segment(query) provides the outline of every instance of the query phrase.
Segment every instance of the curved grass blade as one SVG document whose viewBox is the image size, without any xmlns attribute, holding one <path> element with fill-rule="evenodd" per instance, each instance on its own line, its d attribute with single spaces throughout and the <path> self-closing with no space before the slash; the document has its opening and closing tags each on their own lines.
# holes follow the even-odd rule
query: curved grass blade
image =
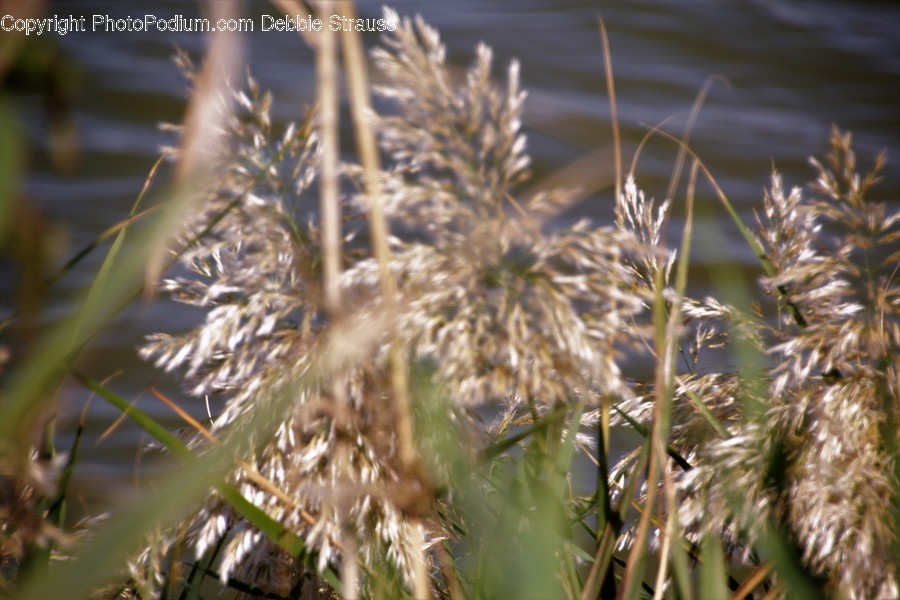
<svg viewBox="0 0 900 600">
<path fill-rule="evenodd" d="M 721 544 L 718 538 L 712 535 L 706 535 L 701 548 L 701 561 L 699 569 L 699 582 L 701 597 L 713 600 L 728 600 L 730 593 L 726 582 L 725 559 Z"/>
<path fill-rule="evenodd" d="M 286 530 L 266 513 L 250 502 L 232 485 L 218 479 L 212 481 L 211 485 L 233 508 L 270 539 L 291 555 L 303 559 L 309 567 L 315 569 L 315 558 L 309 553 L 302 538 Z M 99 383 L 79 373 L 74 373 L 75 377 L 87 387 L 124 413 L 149 434 L 166 447 L 172 454 L 185 461 L 185 467 L 194 467 L 199 458 L 181 441 L 151 417 Z M 340 589 L 340 582 L 336 573 L 329 567 L 321 576 L 336 589 Z"/>
</svg>

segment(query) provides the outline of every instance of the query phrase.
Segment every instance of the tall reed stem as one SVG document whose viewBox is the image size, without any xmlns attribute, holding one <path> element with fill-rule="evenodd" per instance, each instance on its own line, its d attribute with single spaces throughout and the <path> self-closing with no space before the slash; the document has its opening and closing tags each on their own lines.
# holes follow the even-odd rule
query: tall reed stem
<svg viewBox="0 0 900 600">
<path fill-rule="evenodd" d="M 375 137 L 371 123 L 372 110 L 366 71 L 366 61 L 358 32 L 344 32 L 343 36 L 350 100 L 359 157 L 363 168 L 366 191 L 369 201 L 369 225 L 373 252 L 378 263 L 381 292 L 392 331 L 397 319 L 397 285 L 390 267 L 391 254 L 388 242 L 388 224 L 381 203 L 380 161 Z M 413 419 L 407 360 L 401 345 L 395 341 L 390 344 L 389 363 L 398 439 L 398 451 L 401 464 L 407 475 L 417 476 L 418 462 L 414 439 Z M 415 598 L 429 598 L 431 594 L 424 553 L 424 525 L 414 517 L 411 521 L 412 537 L 412 590 Z M 353 1 L 340 0 L 337 4 L 341 14 L 352 19 L 357 18 Z"/>
<path fill-rule="evenodd" d="M 324 304 L 332 324 L 339 322 L 342 315 L 342 302 L 340 285 L 341 259 L 341 215 L 339 189 L 339 111 L 337 37 L 328 26 L 320 31 L 316 50 L 317 66 L 317 79 L 321 140 L 320 175 L 320 203 L 322 230 Z M 347 600 L 356 600 L 359 596 L 359 566 L 358 547 L 350 513 L 351 505 L 345 494 L 335 493 L 336 498 L 344 498 L 337 503 L 341 524 L 340 536 L 343 556 L 341 567 L 342 593 Z M 337 407 L 334 427 L 345 429 L 348 410 L 348 399 L 342 378 L 338 376 L 331 381 L 331 396 Z M 350 452 L 345 436 L 340 436 L 337 451 L 338 479 L 336 486 L 350 485 L 353 480 Z M 319 12 L 324 15 L 331 13 L 332 1 L 318 2 Z"/>
</svg>

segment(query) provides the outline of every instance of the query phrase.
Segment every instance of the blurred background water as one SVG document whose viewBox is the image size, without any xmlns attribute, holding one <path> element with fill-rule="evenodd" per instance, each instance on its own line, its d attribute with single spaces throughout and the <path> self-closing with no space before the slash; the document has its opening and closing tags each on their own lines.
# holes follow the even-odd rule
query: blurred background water
<svg viewBox="0 0 900 600">
<path fill-rule="evenodd" d="M 611 134 L 598 20 L 601 15 L 608 28 L 626 165 L 649 127 L 671 117 L 667 130 L 679 134 L 694 99 L 709 78 L 717 76 L 692 133 L 692 146 L 742 213 L 750 219 L 775 164 L 789 185 L 803 185 L 812 175 L 806 157 L 824 152 L 832 123 L 854 133 L 858 156 L 867 165 L 881 148 L 900 158 L 900 8 L 889 3 L 809 0 L 700 0 L 668 1 L 457 0 L 450 2 L 396 0 L 393 5 L 403 16 L 418 13 L 441 31 L 452 65 L 467 66 L 479 41 L 494 47 L 498 76 L 513 57 L 521 60 L 523 85 L 528 91 L 525 124 L 537 179 L 593 152 L 598 158 L 582 166 L 577 178 L 607 184 L 559 218 L 562 223 L 586 216 L 602 223 L 609 221 L 613 204 Z M 25 86 L 13 96 L 13 107 L 27 139 L 27 173 L 21 193 L 31 207 L 45 216 L 58 264 L 127 215 L 161 146 L 176 141 L 158 125 L 183 119 L 186 86 L 171 59 L 176 44 L 199 58 L 208 41 L 199 33 L 106 33 L 86 31 L 42 40 L 57 49 L 61 70 L 73 93 L 64 104 L 77 136 L 77 159 L 67 171 L 55 169 L 48 158 L 51 147 L 47 114 L 36 90 Z M 201 403 L 183 398 L 173 380 L 137 360 L 135 348 L 146 333 L 187 327 L 197 317 L 180 306 L 159 301 L 129 308 L 88 349 L 80 367 L 98 379 L 116 374 L 109 386 L 170 425 L 180 425 L 171 412 L 147 391 L 151 384 L 201 414 Z M 278 121 L 294 120 L 314 98 L 313 55 L 296 33 L 259 32 L 260 16 L 281 14 L 272 4 L 256 0 L 245 3 L 245 15 L 253 18 L 258 31 L 244 35 L 244 59 L 263 88 L 273 90 Z M 120 414 L 94 399 L 88 418 L 86 459 L 79 471 L 79 490 L 92 510 L 91 500 L 128 484 L 139 454 L 140 432 L 126 425 L 100 442 L 100 435 Z M 47 15 L 174 16 L 199 17 L 198 5 L 193 1 L 61 0 L 48 3 Z M 639 185 L 655 198 L 664 196 L 676 151 L 671 143 L 657 138 L 644 150 L 637 170 Z M 72 308 L 70 299 L 92 279 L 103 253 L 97 252 L 53 287 L 43 305 L 51 321 Z M 734 263 L 754 276 L 752 257 L 723 216 L 716 221 L 729 245 L 698 240 L 697 261 Z M 62 431 L 69 431 L 89 394 L 68 384 L 62 389 Z M 890 161 L 878 197 L 897 203 L 900 173 Z M 12 307 L 12 275 L 2 274 L 0 301 L 4 317 Z M 359 1 L 360 16 L 379 17 L 380 2 Z M 722 215 L 709 191 L 701 192 L 711 214 Z M 63 435 L 63 449 L 72 437 Z"/>
</svg>

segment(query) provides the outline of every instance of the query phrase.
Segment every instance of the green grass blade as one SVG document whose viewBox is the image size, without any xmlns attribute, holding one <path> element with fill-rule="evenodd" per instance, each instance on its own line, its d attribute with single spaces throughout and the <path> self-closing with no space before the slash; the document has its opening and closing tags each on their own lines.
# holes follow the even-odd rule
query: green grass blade
<svg viewBox="0 0 900 600">
<path fill-rule="evenodd" d="M 578 430 L 580 426 L 582 413 L 584 409 L 583 404 L 577 403 L 569 420 L 569 426 L 557 456 L 554 474 L 555 481 L 551 481 L 551 485 L 555 487 L 559 497 L 563 498 L 565 494 L 567 478 L 569 474 L 572 458 L 574 453 L 575 441 Z"/>
<path fill-rule="evenodd" d="M 564 507 L 571 507 L 572 503 L 566 498 L 568 476 L 571 471 L 571 464 L 574 452 L 576 436 L 579 429 L 584 408 L 582 403 L 577 403 L 569 420 L 569 426 L 558 453 L 553 478 L 550 483 Z M 573 597 L 581 594 L 581 583 L 578 578 L 574 565 L 573 554 L 571 548 L 575 545 L 565 541 L 560 547 L 560 551 L 563 556 L 563 561 L 566 567 L 560 574 L 567 580 Z M 571 523 L 569 523 L 565 538 L 571 537 Z"/>
<path fill-rule="evenodd" d="M 0 407 L 0 439 L 11 454 L 29 446 L 28 439 L 31 435 L 35 424 L 45 411 L 45 405 L 53 398 L 53 390 L 67 371 L 67 365 L 72 358 L 71 348 L 78 348 L 109 322 L 112 316 L 109 307 L 122 305 L 140 285 L 140 274 L 144 258 L 149 257 L 149 249 L 157 240 L 155 232 L 146 232 L 132 244 L 127 245 L 127 251 L 122 254 L 128 258 L 114 268 L 105 282 L 104 288 L 91 295 L 82 305 L 76 314 L 55 328 L 45 340 L 37 346 L 18 372 L 14 374 Z"/>
<path fill-rule="evenodd" d="M 73 372 L 73 376 L 87 388 L 111 404 L 126 415 L 151 436 L 164 445 L 169 452 L 182 459 L 190 459 L 195 457 L 190 449 L 167 429 L 146 413 L 137 408 L 105 386 L 78 372 Z"/>
<path fill-rule="evenodd" d="M 612 496 L 609 484 L 609 475 L 608 456 L 606 450 L 608 443 L 606 433 L 607 429 L 601 421 L 597 426 L 598 441 L 597 446 L 597 482 L 595 492 L 596 512 L 596 530 L 594 534 L 595 539 L 605 528 L 608 522 L 613 519 Z"/>
<path fill-rule="evenodd" d="M 701 559 L 699 574 L 700 597 L 711 600 L 726 600 L 730 597 L 727 583 L 727 576 L 724 555 L 720 541 L 716 536 L 706 534 L 701 550 Z"/>
<path fill-rule="evenodd" d="M 645 438 L 649 438 L 649 433 L 647 428 L 616 406 L 612 408 L 637 432 Z M 692 469 L 692 465 L 676 450 L 671 445 L 667 445 L 666 448 L 667 455 L 671 458 L 685 471 Z"/>
<path fill-rule="evenodd" d="M 84 422 L 80 419 L 75 435 L 66 463 L 61 473 L 57 486 L 57 493 L 50 505 L 47 515 L 48 520 L 60 527 L 64 526 L 66 516 L 65 512 L 66 496 L 68 491 L 68 487 L 76 465 L 77 464 L 81 441 L 84 433 Z"/>
<path fill-rule="evenodd" d="M 780 580 L 784 582 L 788 598 L 799 600 L 815 600 L 828 597 L 825 590 L 825 581 L 810 572 L 802 563 L 797 549 L 779 529 L 770 523 L 764 530 L 764 537 L 760 544 L 765 553 L 773 563 Z"/>
<path fill-rule="evenodd" d="M 233 486 L 220 480 L 214 480 L 211 486 L 240 514 L 270 539 L 291 555 L 308 559 L 308 552 L 304 540 L 287 530 L 262 510 L 250 502 Z M 190 464 L 198 460 L 197 456 L 182 442 L 150 416 L 137 408 L 101 384 L 83 375 L 76 373 L 75 377 L 89 389 L 96 393 L 125 414 L 149 434 L 162 444 L 174 455 Z M 338 576 L 330 568 L 321 576 L 336 589 L 340 588 Z M 307 560 L 309 566 L 316 568 L 313 560 Z"/>
<path fill-rule="evenodd" d="M 690 600 L 695 597 L 691 590 L 692 580 L 687 553 L 681 538 L 680 526 L 676 509 L 671 511 L 669 522 L 679 539 L 673 542 L 670 547 L 670 561 L 672 572 L 672 578 L 680 600 Z"/>
<path fill-rule="evenodd" d="M 727 430 L 709 409 L 702 400 L 696 393 L 686 387 L 683 388 L 692 405 L 696 408 L 705 421 L 715 430 L 718 435 L 724 439 L 729 439 L 731 436 Z"/>
<path fill-rule="evenodd" d="M 484 448 L 479 453 L 479 460 L 483 462 L 488 462 L 499 456 L 522 441 L 535 434 L 540 433 L 564 417 L 567 409 L 566 407 L 562 407 L 556 409 L 545 415 L 536 423 L 514 434 Z"/>
</svg>

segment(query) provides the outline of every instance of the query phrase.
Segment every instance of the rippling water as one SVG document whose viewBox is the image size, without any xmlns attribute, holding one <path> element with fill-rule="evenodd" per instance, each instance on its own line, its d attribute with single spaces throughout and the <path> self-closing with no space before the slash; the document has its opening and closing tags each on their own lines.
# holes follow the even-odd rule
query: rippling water
<svg viewBox="0 0 900 600">
<path fill-rule="evenodd" d="M 500 65 L 518 57 L 529 96 L 525 120 L 537 176 L 543 176 L 593 151 L 600 156 L 578 178 L 607 184 L 562 218 L 588 217 L 607 221 L 612 211 L 609 107 L 604 84 L 598 17 L 604 18 L 609 33 L 619 114 L 627 161 L 648 127 L 673 117 L 668 130 L 678 133 L 695 97 L 709 78 L 717 76 L 692 134 L 692 144 L 735 204 L 747 215 L 758 203 L 774 162 L 790 185 L 806 183 L 811 174 L 805 158 L 824 149 L 832 122 L 854 133 L 859 156 L 867 160 L 884 147 L 893 158 L 900 155 L 900 9 L 887 3 L 807 0 L 605 1 L 516 0 L 417 2 L 403 0 L 392 4 L 402 14 L 420 13 L 442 32 L 452 64 L 466 66 L 478 41 L 493 47 Z M 126 215 L 160 146 L 174 141 L 157 124 L 181 120 L 184 83 L 170 59 L 175 44 L 198 56 L 204 50 L 204 36 L 194 33 L 85 33 L 54 38 L 79 82 L 72 114 L 80 142 L 80 164 L 65 176 L 50 169 L 40 152 L 47 147 L 45 128 L 32 97 L 22 96 L 15 106 L 31 136 L 35 156 L 23 191 L 69 238 L 68 255 Z M 124 370 L 111 384 L 127 398 L 139 397 L 139 405 L 174 424 L 164 408 L 145 391 L 149 383 L 177 396 L 176 386 L 134 359 L 134 348 L 144 333 L 189 323 L 191 316 L 162 303 L 130 309 L 88 352 L 84 366 L 98 377 Z M 255 77 L 275 93 L 277 117 L 283 121 L 298 115 L 314 95 L 312 55 L 295 33 L 258 32 L 244 36 L 245 56 Z M 195 2 L 74 1 L 50 2 L 49 14 L 198 16 Z M 135 457 L 135 432 L 126 429 L 93 448 L 82 477 L 102 476 L 112 467 L 128 472 Z M 645 149 L 638 168 L 639 184 L 657 198 L 664 193 L 676 151 L 670 143 L 658 139 Z M 90 280 L 98 255 L 54 287 L 50 310 L 55 315 L 67 308 L 65 299 Z M 95 402 L 88 427 L 91 444 L 117 414 Z M 749 260 L 747 250 L 736 241 L 734 247 L 716 248 L 715 260 Z M 900 180 L 897 168 L 890 163 L 881 196 L 896 199 Z M 87 395 L 77 388 L 65 388 L 68 411 L 79 411 Z M 246 4 L 247 15 L 280 14 L 270 4 L 256 0 Z M 363 1 L 358 6 L 363 16 L 378 16 L 380 3 Z"/>
</svg>

